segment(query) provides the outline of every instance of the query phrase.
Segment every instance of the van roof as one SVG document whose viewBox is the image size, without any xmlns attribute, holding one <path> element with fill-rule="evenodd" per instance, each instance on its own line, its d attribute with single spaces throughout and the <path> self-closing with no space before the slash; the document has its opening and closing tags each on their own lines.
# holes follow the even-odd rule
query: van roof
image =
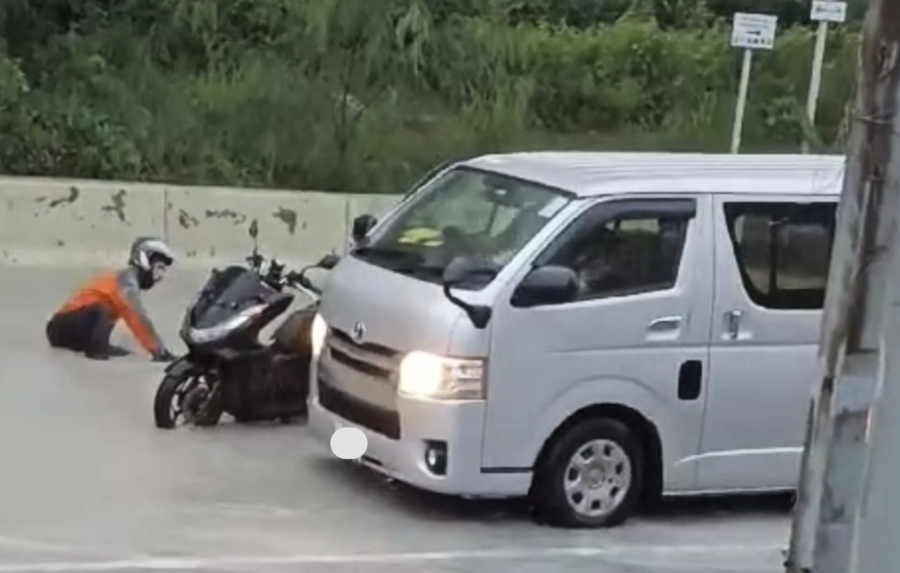
<svg viewBox="0 0 900 573">
<path fill-rule="evenodd" d="M 467 160 L 461 164 L 536 182 L 573 193 L 583 198 L 614 193 L 674 193 L 683 192 L 839 195 L 842 190 L 845 158 L 839 155 L 773 155 L 674 153 L 643 153 L 544 151 L 486 155 Z"/>
</svg>

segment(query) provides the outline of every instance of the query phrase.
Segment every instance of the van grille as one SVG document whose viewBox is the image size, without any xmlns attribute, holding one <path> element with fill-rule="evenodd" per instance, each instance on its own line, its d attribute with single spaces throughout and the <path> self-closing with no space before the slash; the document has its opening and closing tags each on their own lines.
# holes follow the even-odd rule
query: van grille
<svg viewBox="0 0 900 573">
<path fill-rule="evenodd" d="M 385 381 L 394 384 L 399 366 L 400 353 L 387 347 L 368 342 L 358 344 L 346 333 L 338 329 L 331 328 L 328 338 L 327 347 L 331 359 L 353 370 Z"/>
<path fill-rule="evenodd" d="M 330 385 L 324 376 L 320 374 L 318 380 L 319 402 L 327 410 L 353 423 L 385 436 L 390 439 L 397 440 L 401 437 L 400 421 L 399 412 L 387 410 L 358 399 Z"/>
</svg>

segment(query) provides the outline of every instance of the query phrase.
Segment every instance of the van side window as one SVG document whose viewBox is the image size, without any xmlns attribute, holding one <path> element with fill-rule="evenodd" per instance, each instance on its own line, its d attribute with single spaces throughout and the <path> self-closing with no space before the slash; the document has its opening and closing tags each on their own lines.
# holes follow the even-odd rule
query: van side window
<svg viewBox="0 0 900 573">
<path fill-rule="evenodd" d="M 608 218 L 583 229 L 553 254 L 546 264 L 565 266 L 574 270 L 578 276 L 581 288 L 579 300 L 587 300 L 615 296 L 622 296 L 671 289 L 676 283 L 686 237 L 689 219 L 683 215 L 653 214 L 645 211 L 638 214 L 623 214 L 614 218 Z"/>
<path fill-rule="evenodd" d="M 823 308 L 836 222 L 836 203 L 748 203 L 734 202 L 725 204 L 725 216 L 734 251 L 745 288 L 753 302 L 763 307 L 784 310 L 790 309 L 807 310 Z"/>
</svg>

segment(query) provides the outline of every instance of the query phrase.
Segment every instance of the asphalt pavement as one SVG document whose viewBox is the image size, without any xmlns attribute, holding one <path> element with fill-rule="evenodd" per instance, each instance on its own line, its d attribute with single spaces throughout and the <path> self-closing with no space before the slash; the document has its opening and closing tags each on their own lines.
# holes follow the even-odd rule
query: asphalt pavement
<svg viewBox="0 0 900 573">
<path fill-rule="evenodd" d="M 203 572 L 406 573 L 543 573 L 547 572 L 590 573 L 724 572 L 773 573 L 783 571 L 781 551 L 788 541 L 790 500 L 781 497 L 671 501 L 615 530 L 569 531 L 543 526 L 533 518 L 526 503 L 465 501 L 417 492 L 338 459 L 309 436 L 302 424 L 237 426 L 226 420 L 214 429 L 165 431 L 154 428 L 151 403 L 163 369 L 139 352 L 124 330 L 116 330 L 116 341 L 135 350 L 133 355 L 101 364 L 48 348 L 43 334 L 46 317 L 91 270 L 0 267 L 0 573 L 199 571 Z M 147 297 L 147 305 L 175 352 L 184 349 L 175 335 L 185 306 L 204 279 L 203 273 L 180 270 Z"/>
</svg>

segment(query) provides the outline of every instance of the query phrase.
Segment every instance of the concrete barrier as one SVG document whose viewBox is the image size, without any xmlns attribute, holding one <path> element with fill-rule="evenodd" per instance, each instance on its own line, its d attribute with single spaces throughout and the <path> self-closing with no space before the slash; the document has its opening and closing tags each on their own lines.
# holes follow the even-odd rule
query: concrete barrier
<svg viewBox="0 0 900 573">
<path fill-rule="evenodd" d="M 178 251 L 182 265 L 205 266 L 240 261 L 251 252 L 253 243 L 247 232 L 255 219 L 259 230 L 258 242 L 262 253 L 295 265 L 310 262 L 331 251 L 345 252 L 353 217 L 363 213 L 382 214 L 398 201 L 397 196 L 356 195 L 322 192 L 177 186 L 173 185 L 6 177 L 0 179 L 0 264 L 35 265 L 121 265 L 126 256 L 128 247 L 136 236 L 146 235 L 163 237 Z"/>
<path fill-rule="evenodd" d="M 347 232 L 346 211 L 347 199 L 337 194 L 225 189 L 173 189 L 167 195 L 167 236 L 172 245 L 187 259 L 203 259 L 208 261 L 237 260 L 250 254 L 253 243 L 247 232 L 253 221 L 257 221 L 259 246 L 262 254 L 289 261 L 309 261 L 333 249 L 342 249 Z"/>
<path fill-rule="evenodd" d="M 2 178 L 0 182 L 0 250 L 3 262 L 25 264 L 84 264 L 92 261 L 121 260 L 123 249 L 127 250 L 128 242 L 136 236 L 158 234 L 164 227 L 164 193 L 158 188 L 140 189 L 136 186 L 86 181 L 63 181 Z"/>
</svg>

